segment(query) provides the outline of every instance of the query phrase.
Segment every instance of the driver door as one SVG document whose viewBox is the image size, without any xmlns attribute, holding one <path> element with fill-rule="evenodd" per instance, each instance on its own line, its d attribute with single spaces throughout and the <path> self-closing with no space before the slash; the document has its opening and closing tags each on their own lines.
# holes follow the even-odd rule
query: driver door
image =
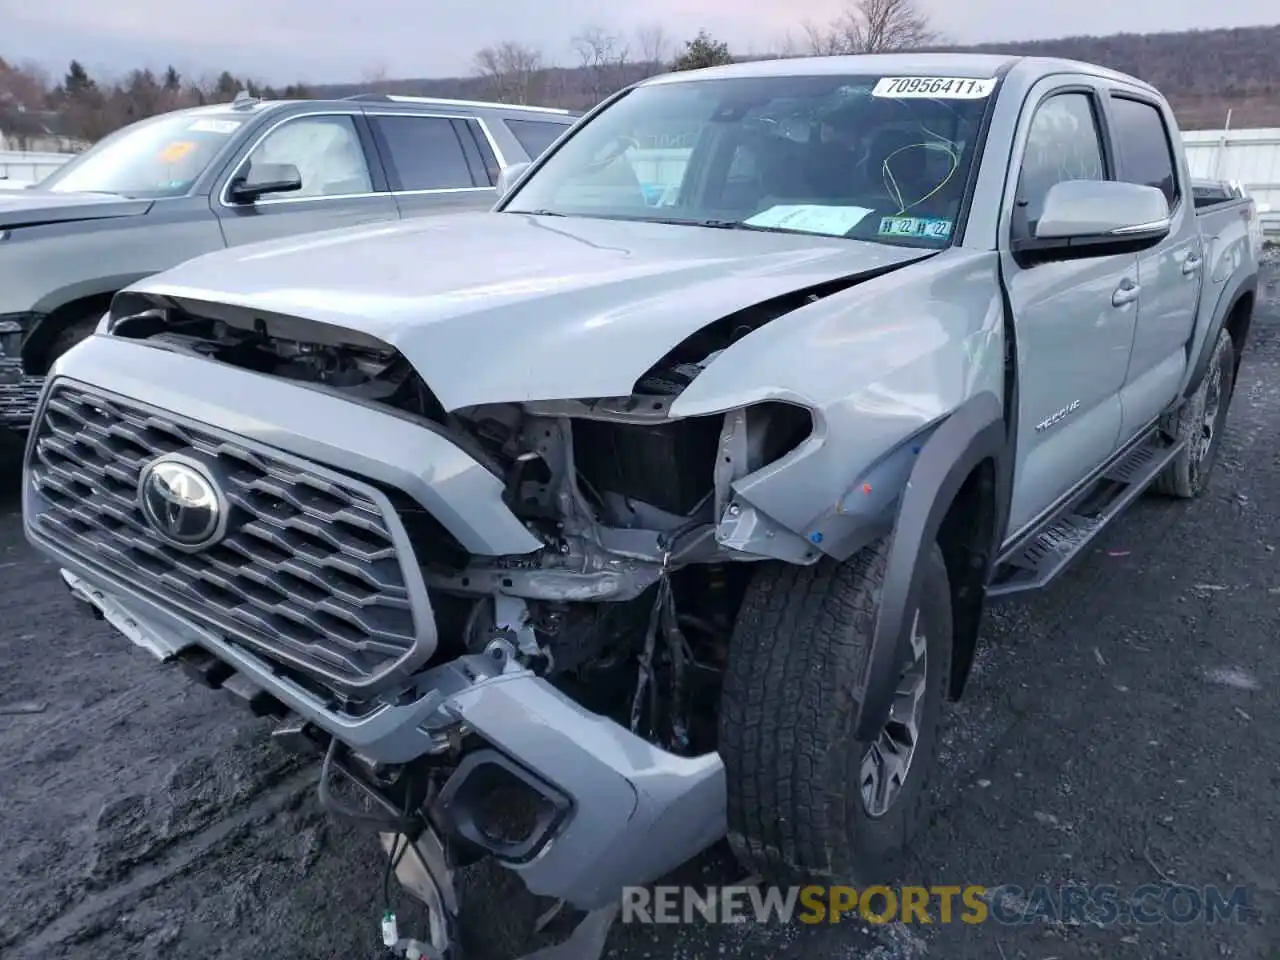
<svg viewBox="0 0 1280 960">
<path fill-rule="evenodd" d="M 1063 180 L 1116 179 L 1103 136 L 1102 92 L 1087 78 L 1054 77 L 1031 92 L 1014 156 L 1020 157 L 1006 188 L 1002 267 L 1016 331 L 1019 381 L 1015 482 L 1009 524 L 1011 535 L 1028 526 L 1117 450 L 1123 418 L 1121 396 L 1134 340 L 1138 310 L 1138 259 L 1136 254 L 1107 254 L 1044 262 L 1021 261 L 1010 251 L 1011 240 L 1032 231 L 1048 188 Z"/>
<path fill-rule="evenodd" d="M 273 126 L 252 145 L 213 194 L 213 206 L 229 246 L 330 229 L 398 219 L 399 211 L 385 184 L 381 169 L 370 162 L 371 153 L 362 134 L 363 119 L 351 114 L 331 113 L 295 115 Z M 300 171 L 302 184 L 301 190 L 262 196 L 254 202 L 236 203 L 230 196 L 230 184 L 249 173 L 254 163 L 291 164 Z"/>
</svg>

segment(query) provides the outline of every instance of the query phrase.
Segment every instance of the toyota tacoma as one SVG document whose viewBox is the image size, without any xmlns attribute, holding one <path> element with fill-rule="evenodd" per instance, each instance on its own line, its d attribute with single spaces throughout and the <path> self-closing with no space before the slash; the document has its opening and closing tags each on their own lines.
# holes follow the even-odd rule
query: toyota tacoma
<svg viewBox="0 0 1280 960">
<path fill-rule="evenodd" d="M 1045 586 L 1143 491 L 1193 500 L 1210 480 L 1249 327 L 1256 286 L 1254 205 L 1245 197 L 1196 205 L 1170 105 L 1147 83 L 1084 63 L 974 55 L 900 54 L 748 63 L 653 78 L 614 94 L 529 167 L 507 171 L 495 209 L 274 241 L 206 255 L 122 290 L 95 332 L 54 364 L 27 446 L 23 505 L 27 537 L 58 564 L 72 595 L 138 645 L 273 716 L 278 736 L 322 753 L 321 800 L 354 816 L 353 784 L 388 849 L 413 849 L 414 885 L 439 918 L 421 949 L 449 948 L 455 865 L 492 856 L 535 892 L 600 916 L 627 885 L 648 883 L 725 836 L 742 863 L 765 875 L 863 883 L 889 876 L 927 819 L 945 700 L 962 694 L 988 600 Z"/>
</svg>

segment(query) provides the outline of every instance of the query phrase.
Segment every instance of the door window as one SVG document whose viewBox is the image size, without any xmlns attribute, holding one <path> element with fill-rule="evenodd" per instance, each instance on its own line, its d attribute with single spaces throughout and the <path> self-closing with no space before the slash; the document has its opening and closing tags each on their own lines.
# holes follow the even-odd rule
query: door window
<svg viewBox="0 0 1280 960">
<path fill-rule="evenodd" d="M 470 188 L 477 186 L 453 122 L 449 118 L 402 116 L 380 116 L 371 118 L 385 145 L 385 157 L 393 189 L 405 191 Z"/>
<path fill-rule="evenodd" d="M 531 160 L 536 159 L 567 129 L 569 125 L 546 121 L 536 121 L 520 119 L 506 119 L 505 123 Z"/>
<path fill-rule="evenodd" d="M 300 190 L 278 195 L 282 199 L 302 197 L 334 197 L 373 192 L 370 171 L 353 119 L 347 115 L 305 117 L 288 121 L 275 129 L 253 150 L 244 173 L 251 175 L 253 163 L 291 164 L 298 169 L 303 184 Z"/>
<path fill-rule="evenodd" d="M 1092 96 L 1081 91 L 1054 95 L 1040 104 L 1031 123 L 1021 167 L 1015 212 L 1015 229 L 1024 235 L 1030 235 L 1039 219 L 1047 192 L 1055 184 L 1071 180 L 1108 180 Z"/>
<path fill-rule="evenodd" d="M 1177 204 L 1178 194 L 1174 159 L 1166 126 L 1159 110 L 1149 103 L 1114 96 L 1111 101 L 1112 131 L 1117 153 L 1120 179 L 1133 183 L 1147 185 L 1163 190 L 1171 210 Z"/>
</svg>

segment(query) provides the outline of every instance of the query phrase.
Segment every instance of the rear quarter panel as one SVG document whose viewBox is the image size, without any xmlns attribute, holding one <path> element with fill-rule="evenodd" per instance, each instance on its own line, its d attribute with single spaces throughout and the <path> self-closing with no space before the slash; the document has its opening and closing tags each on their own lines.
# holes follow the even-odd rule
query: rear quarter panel
<svg viewBox="0 0 1280 960">
<path fill-rule="evenodd" d="M 1257 214 L 1253 199 L 1245 198 L 1221 204 L 1198 211 L 1197 218 L 1204 242 L 1205 278 L 1197 311 L 1196 321 L 1188 352 L 1191 359 L 1180 393 L 1195 384 L 1203 366 L 1196 363 L 1212 345 L 1227 316 L 1241 297 L 1255 291 L 1259 269 L 1253 232 Z"/>
</svg>

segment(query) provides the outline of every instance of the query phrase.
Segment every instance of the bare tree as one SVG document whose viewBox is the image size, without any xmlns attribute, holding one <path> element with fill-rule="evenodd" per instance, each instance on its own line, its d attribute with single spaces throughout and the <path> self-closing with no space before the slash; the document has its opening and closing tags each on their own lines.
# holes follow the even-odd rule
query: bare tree
<svg viewBox="0 0 1280 960">
<path fill-rule="evenodd" d="M 45 98 L 50 87 L 49 75 L 36 63 L 11 64 L 0 58 L 0 106 L 6 106 L 14 109 L 33 110 L 43 107 Z"/>
<path fill-rule="evenodd" d="M 773 55 L 778 58 L 784 59 L 808 56 L 807 44 L 800 42 L 789 30 L 782 34 L 775 45 L 776 51 Z"/>
<path fill-rule="evenodd" d="M 813 56 L 828 56 L 861 52 L 855 47 L 849 34 L 853 14 L 847 11 L 826 27 L 806 21 L 801 26 L 807 54 Z"/>
<path fill-rule="evenodd" d="M 582 71 L 590 95 L 596 103 L 623 85 L 630 52 L 629 47 L 621 37 L 596 26 L 586 26 L 572 40 L 572 44 L 579 57 Z"/>
<path fill-rule="evenodd" d="M 501 102 L 527 104 L 537 92 L 545 73 L 543 57 L 539 50 L 514 41 L 505 41 L 495 46 L 483 48 L 474 57 L 475 72 L 485 81 L 490 97 Z"/>
<path fill-rule="evenodd" d="M 377 93 L 384 92 L 387 85 L 388 73 L 385 63 L 379 60 L 368 65 L 361 72 L 361 79 L 364 86 L 371 92 Z"/>
<path fill-rule="evenodd" d="M 825 28 L 810 24 L 804 26 L 805 39 L 811 55 L 833 55 L 881 52 L 922 47 L 939 42 L 940 37 L 931 27 L 927 15 L 921 11 L 914 0 L 857 0 Z"/>
<path fill-rule="evenodd" d="M 645 65 L 646 69 L 655 73 L 664 71 L 670 59 L 674 42 L 661 24 L 654 24 L 636 29 L 636 39 L 639 50 L 640 61 Z"/>
</svg>

